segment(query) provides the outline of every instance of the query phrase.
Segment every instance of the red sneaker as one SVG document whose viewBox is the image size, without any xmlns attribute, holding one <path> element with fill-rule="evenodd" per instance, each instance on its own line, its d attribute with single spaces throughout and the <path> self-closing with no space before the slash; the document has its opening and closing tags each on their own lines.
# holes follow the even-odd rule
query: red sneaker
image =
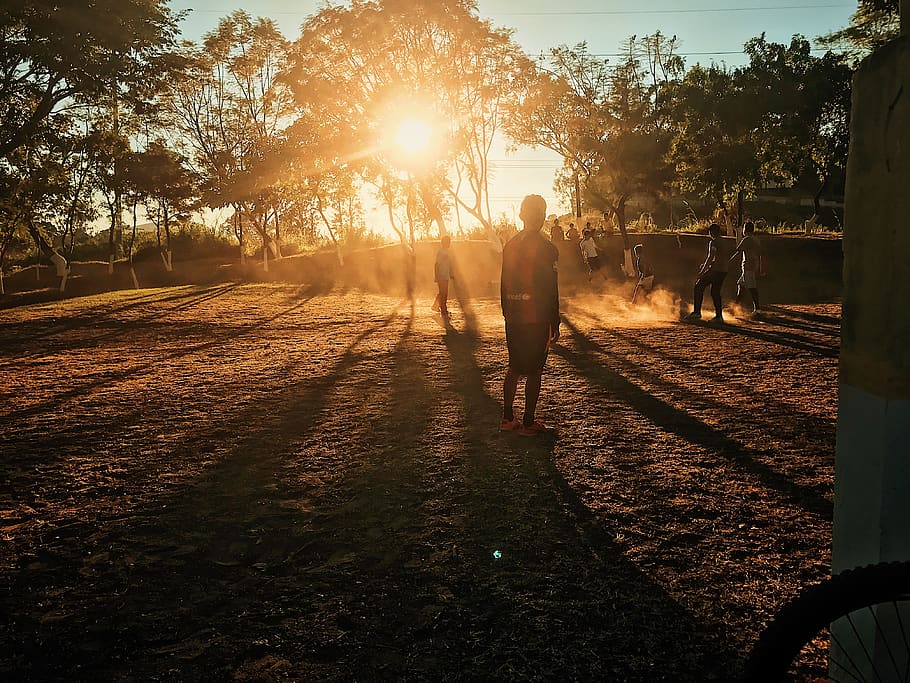
<svg viewBox="0 0 910 683">
<path fill-rule="evenodd" d="M 519 429 L 522 425 L 521 421 L 516 418 L 509 420 L 502 418 L 500 430 L 503 431 L 514 431 Z"/>
<path fill-rule="evenodd" d="M 554 429 L 543 424 L 538 421 L 534 421 L 530 426 L 521 425 L 518 430 L 518 433 L 523 436 L 529 436 L 550 435 L 554 434 Z"/>
</svg>

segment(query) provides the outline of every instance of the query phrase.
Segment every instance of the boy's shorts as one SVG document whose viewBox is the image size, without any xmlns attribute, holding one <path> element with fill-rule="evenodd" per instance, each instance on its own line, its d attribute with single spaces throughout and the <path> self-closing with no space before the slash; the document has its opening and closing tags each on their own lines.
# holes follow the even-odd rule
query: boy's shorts
<svg viewBox="0 0 910 683">
<path fill-rule="evenodd" d="M 548 354 L 550 335 L 550 323 L 506 323 L 506 338 L 509 356 L 509 367 L 521 375 L 535 374 L 542 371 Z"/>
</svg>

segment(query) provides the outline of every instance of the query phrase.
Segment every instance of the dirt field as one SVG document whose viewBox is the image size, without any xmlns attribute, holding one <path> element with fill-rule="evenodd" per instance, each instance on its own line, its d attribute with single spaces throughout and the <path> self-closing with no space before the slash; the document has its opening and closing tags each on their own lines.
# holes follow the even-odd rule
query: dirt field
<svg viewBox="0 0 910 683">
<path fill-rule="evenodd" d="M 732 318 L 727 326 L 680 324 L 677 301 L 634 310 L 613 296 L 566 296 L 563 338 L 550 354 L 539 416 L 559 429 L 556 439 L 536 439 L 498 432 L 505 351 L 498 302 L 485 298 L 454 305 L 451 330 L 429 311 L 429 298 L 408 302 L 358 291 L 269 284 L 229 284 L 117 292 L 0 310 L 0 678 L 7 680 L 487 680 L 732 681 L 746 649 L 777 605 L 828 570 L 840 305 L 779 305 L 758 320 Z"/>
</svg>

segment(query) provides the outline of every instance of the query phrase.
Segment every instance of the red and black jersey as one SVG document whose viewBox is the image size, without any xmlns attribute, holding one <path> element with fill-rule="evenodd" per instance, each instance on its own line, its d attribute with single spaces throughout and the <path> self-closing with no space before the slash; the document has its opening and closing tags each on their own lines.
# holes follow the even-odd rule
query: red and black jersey
<svg viewBox="0 0 910 683">
<path fill-rule="evenodd" d="M 540 323 L 559 324 L 558 274 L 557 269 L 558 252 L 556 247 L 537 231 L 521 231 L 504 246 L 501 280 L 501 303 L 504 317 L 508 323 Z"/>
</svg>

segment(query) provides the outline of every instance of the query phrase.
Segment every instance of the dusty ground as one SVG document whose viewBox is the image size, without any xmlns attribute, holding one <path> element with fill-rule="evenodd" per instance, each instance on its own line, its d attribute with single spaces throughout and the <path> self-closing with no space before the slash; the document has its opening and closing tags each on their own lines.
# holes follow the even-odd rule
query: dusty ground
<svg viewBox="0 0 910 683">
<path fill-rule="evenodd" d="M 678 323 L 678 303 L 631 310 L 617 298 L 567 297 L 563 338 L 551 353 L 539 415 L 560 429 L 556 439 L 532 439 L 498 432 L 505 348 L 496 300 L 454 304 L 453 327 L 447 331 L 422 298 L 415 308 L 397 298 L 286 285 L 221 285 L 118 292 L 0 310 L 0 678 L 7 680 L 505 680 L 730 681 L 749 644 L 777 605 L 828 570 L 840 307 L 836 304 L 778 306 L 759 320 L 734 319 L 724 327 Z"/>
</svg>

